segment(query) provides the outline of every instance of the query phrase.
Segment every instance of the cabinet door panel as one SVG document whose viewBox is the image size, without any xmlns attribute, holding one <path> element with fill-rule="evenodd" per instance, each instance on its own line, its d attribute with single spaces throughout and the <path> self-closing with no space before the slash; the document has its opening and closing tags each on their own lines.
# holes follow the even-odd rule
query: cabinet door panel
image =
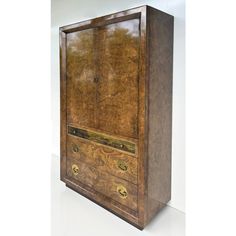
<svg viewBox="0 0 236 236">
<path fill-rule="evenodd" d="M 138 117 L 138 87 L 139 53 L 139 19 L 134 19 L 100 27 L 69 33 L 67 35 L 67 122 L 79 126 L 95 128 L 112 134 L 134 138 L 137 138 L 138 131 L 137 127 Z"/>
<path fill-rule="evenodd" d="M 96 99 L 95 95 L 96 87 L 96 83 L 94 82 L 95 74 L 95 57 L 96 51 L 94 47 L 94 41 L 96 37 L 96 30 L 92 29 L 85 30 L 67 34 L 67 100 L 67 123 L 73 123 L 84 126 L 95 127 L 95 118 Z"/>
<path fill-rule="evenodd" d="M 99 42 L 100 42 L 98 50 L 99 56 L 99 61 L 98 72 L 99 78 L 97 92 L 97 104 L 98 108 L 97 115 L 98 116 L 97 127 L 106 131 L 112 132 L 114 134 L 136 138 L 137 137 L 138 93 L 138 82 L 139 48 L 139 19 L 134 19 L 109 25 L 99 28 Z"/>
</svg>

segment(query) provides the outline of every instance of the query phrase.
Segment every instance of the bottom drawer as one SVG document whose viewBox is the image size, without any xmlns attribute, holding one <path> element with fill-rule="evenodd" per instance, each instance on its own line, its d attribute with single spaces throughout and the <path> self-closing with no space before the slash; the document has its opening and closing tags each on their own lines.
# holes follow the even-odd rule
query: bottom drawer
<svg viewBox="0 0 236 236">
<path fill-rule="evenodd" d="M 67 176 L 86 185 L 100 193 L 107 196 L 123 205 L 124 205 L 133 210 L 137 212 L 137 186 L 126 181 L 113 176 L 105 172 L 98 171 L 95 167 L 91 166 L 73 159 L 67 159 Z"/>
</svg>

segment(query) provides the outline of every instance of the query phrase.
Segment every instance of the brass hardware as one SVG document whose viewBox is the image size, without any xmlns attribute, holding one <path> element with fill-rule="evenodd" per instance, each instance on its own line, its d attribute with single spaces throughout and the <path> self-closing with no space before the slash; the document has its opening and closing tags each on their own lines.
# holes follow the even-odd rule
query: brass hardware
<svg viewBox="0 0 236 236">
<path fill-rule="evenodd" d="M 72 145 L 72 151 L 75 153 L 79 152 L 79 146 L 77 145 Z"/>
<path fill-rule="evenodd" d="M 136 147 L 135 143 L 129 141 L 117 139 L 105 134 L 87 130 L 73 127 L 72 126 L 68 126 L 68 133 L 75 136 L 85 139 L 95 142 L 105 145 L 124 151 L 135 154 L 136 153 L 135 151 Z"/>
<path fill-rule="evenodd" d="M 127 171 L 128 170 L 128 166 L 127 163 L 122 160 L 118 160 L 117 162 L 118 168 L 122 170 L 123 171 Z"/>
<path fill-rule="evenodd" d="M 72 171 L 74 175 L 78 175 L 79 171 L 79 169 L 77 165 L 75 164 L 73 164 L 72 167 Z"/>
<path fill-rule="evenodd" d="M 128 194 L 128 193 L 125 187 L 121 185 L 120 184 L 117 188 L 117 192 L 118 192 L 120 197 L 124 199 L 127 198 Z"/>
</svg>

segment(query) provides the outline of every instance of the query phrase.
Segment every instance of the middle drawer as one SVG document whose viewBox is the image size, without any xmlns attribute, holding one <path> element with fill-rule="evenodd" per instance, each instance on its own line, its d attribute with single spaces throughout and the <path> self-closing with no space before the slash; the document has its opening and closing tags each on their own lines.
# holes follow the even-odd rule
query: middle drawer
<svg viewBox="0 0 236 236">
<path fill-rule="evenodd" d="M 90 165 L 96 167 L 97 170 L 103 171 L 133 183 L 137 185 L 137 159 L 135 156 L 131 156 L 124 153 L 108 147 L 85 140 L 75 137 L 68 135 L 67 138 L 67 157 L 74 158 Z"/>
</svg>

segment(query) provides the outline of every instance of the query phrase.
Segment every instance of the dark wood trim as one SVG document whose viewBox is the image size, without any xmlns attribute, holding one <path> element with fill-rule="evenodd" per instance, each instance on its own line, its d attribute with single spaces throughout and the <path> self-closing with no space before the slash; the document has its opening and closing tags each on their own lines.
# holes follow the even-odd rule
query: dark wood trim
<svg viewBox="0 0 236 236">
<path fill-rule="evenodd" d="M 66 175 L 66 143 L 67 129 L 65 123 L 66 125 L 66 105 L 67 107 L 66 100 L 66 35 L 64 32 L 60 31 L 60 154 L 61 162 L 60 177 L 62 181 Z"/>
<path fill-rule="evenodd" d="M 137 13 L 135 14 L 125 16 L 117 17 L 119 18 L 110 19 L 103 21 L 99 21 L 102 19 L 98 18 L 97 17 L 98 22 L 92 22 L 89 20 L 85 22 L 82 24 L 76 25 L 72 27 L 71 26 L 67 27 L 69 28 L 63 29 L 63 32 L 67 33 L 71 33 L 76 31 L 80 31 L 93 28 L 102 27 L 111 24 L 118 23 L 124 21 L 135 19 L 140 17 L 140 14 Z"/>
<path fill-rule="evenodd" d="M 139 114 L 138 118 L 139 126 L 139 141 L 138 172 L 138 203 L 139 221 L 139 225 L 144 228 L 145 216 L 145 197 L 146 187 L 145 183 L 146 179 L 145 172 L 146 174 L 146 169 L 147 163 L 146 165 L 147 157 L 146 153 L 147 139 L 147 129 L 146 125 L 148 104 L 147 101 L 147 83 L 148 77 L 146 68 L 146 64 L 148 59 L 147 52 L 147 24 L 146 20 L 147 8 L 146 6 L 141 10 L 140 31 L 141 36 L 140 49 L 140 59 L 139 63 L 140 67 L 139 80 Z"/>
<path fill-rule="evenodd" d="M 61 27 L 60 26 L 60 30 L 66 33 L 69 33 L 77 31 L 84 30 L 89 28 L 93 28 L 115 23 L 119 22 L 133 19 L 138 18 L 140 18 L 140 13 L 148 6 L 141 6 L 139 7 L 133 8 L 128 10 L 122 11 L 115 13 L 96 18 L 90 19 L 76 23 L 75 23 Z"/>
</svg>

